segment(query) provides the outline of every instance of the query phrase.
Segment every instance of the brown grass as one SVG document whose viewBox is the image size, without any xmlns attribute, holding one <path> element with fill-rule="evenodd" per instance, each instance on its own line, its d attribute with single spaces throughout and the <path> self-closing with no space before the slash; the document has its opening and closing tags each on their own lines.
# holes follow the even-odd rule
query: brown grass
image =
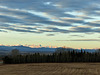
<svg viewBox="0 0 100 75">
<path fill-rule="evenodd" d="M 0 75 L 100 75 L 100 63 L 34 63 L 32 64 L 18 64 L 4 65 L 0 65 Z"/>
</svg>

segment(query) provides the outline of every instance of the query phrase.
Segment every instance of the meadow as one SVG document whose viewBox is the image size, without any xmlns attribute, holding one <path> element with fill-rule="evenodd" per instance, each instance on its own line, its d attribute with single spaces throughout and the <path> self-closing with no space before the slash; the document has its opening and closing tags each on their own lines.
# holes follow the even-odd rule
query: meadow
<svg viewBox="0 0 100 75">
<path fill-rule="evenodd" d="M 29 63 L 27 64 L 0 64 L 0 75 L 100 75 L 100 63 Z"/>
</svg>

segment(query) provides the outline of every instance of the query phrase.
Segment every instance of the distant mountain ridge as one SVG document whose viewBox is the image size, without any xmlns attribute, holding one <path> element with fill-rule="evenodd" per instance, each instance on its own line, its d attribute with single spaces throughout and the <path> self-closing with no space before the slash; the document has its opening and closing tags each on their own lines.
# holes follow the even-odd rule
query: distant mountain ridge
<svg viewBox="0 0 100 75">
<path fill-rule="evenodd" d="M 21 45 L 19 46 L 6 46 L 2 45 L 4 46 L 0 46 L 0 54 L 4 53 L 8 53 L 12 51 L 10 50 L 17 49 L 21 52 L 32 53 L 38 53 L 36 52 L 41 53 L 51 53 L 55 52 L 57 48 L 51 48 L 47 47 L 33 48 L 26 46 Z M 90 52 L 95 52 L 97 50 L 95 49 L 82 49 L 83 51 Z M 69 50 L 73 50 L 73 48 L 66 48 L 66 50 L 71 49 Z M 79 49 L 75 49 L 80 52 L 82 50 Z M 60 48 L 60 47 L 59 46 L 59 48 Z"/>
<path fill-rule="evenodd" d="M 17 49 L 22 53 L 51 53 L 55 52 L 56 48 L 49 48 L 45 47 L 37 48 L 33 48 L 25 46 L 21 46 L 23 45 L 19 46 L 0 46 L 0 54 L 5 54 L 6 52 L 6 54 L 10 53 L 13 49 Z"/>
</svg>

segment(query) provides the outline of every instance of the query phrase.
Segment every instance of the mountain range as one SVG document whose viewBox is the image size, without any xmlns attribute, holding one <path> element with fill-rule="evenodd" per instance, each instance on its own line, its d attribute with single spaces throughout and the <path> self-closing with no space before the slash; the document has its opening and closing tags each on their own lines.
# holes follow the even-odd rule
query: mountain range
<svg viewBox="0 0 100 75">
<path fill-rule="evenodd" d="M 57 48 L 51 48 L 47 47 L 33 48 L 26 46 L 21 45 L 19 46 L 6 46 L 2 45 L 4 46 L 0 46 L 0 55 L 9 54 L 13 49 L 17 49 L 22 53 L 51 53 L 55 52 Z M 83 51 L 90 52 L 94 52 L 98 49 L 82 49 Z M 68 48 L 65 50 L 70 50 L 68 49 L 73 50 L 73 48 L 72 48 Z M 82 50 L 78 49 L 74 49 L 79 52 Z"/>
</svg>

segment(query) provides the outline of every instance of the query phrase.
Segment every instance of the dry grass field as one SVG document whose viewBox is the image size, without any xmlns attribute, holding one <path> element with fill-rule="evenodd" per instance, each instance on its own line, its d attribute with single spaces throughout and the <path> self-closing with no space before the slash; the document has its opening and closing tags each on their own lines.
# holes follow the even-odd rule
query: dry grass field
<svg viewBox="0 0 100 75">
<path fill-rule="evenodd" d="M 0 75 L 100 75 L 100 63 L 34 63 L 32 64 L 12 64 L 8 65 L 10 64 L 4 65 L 0 65 Z"/>
</svg>

